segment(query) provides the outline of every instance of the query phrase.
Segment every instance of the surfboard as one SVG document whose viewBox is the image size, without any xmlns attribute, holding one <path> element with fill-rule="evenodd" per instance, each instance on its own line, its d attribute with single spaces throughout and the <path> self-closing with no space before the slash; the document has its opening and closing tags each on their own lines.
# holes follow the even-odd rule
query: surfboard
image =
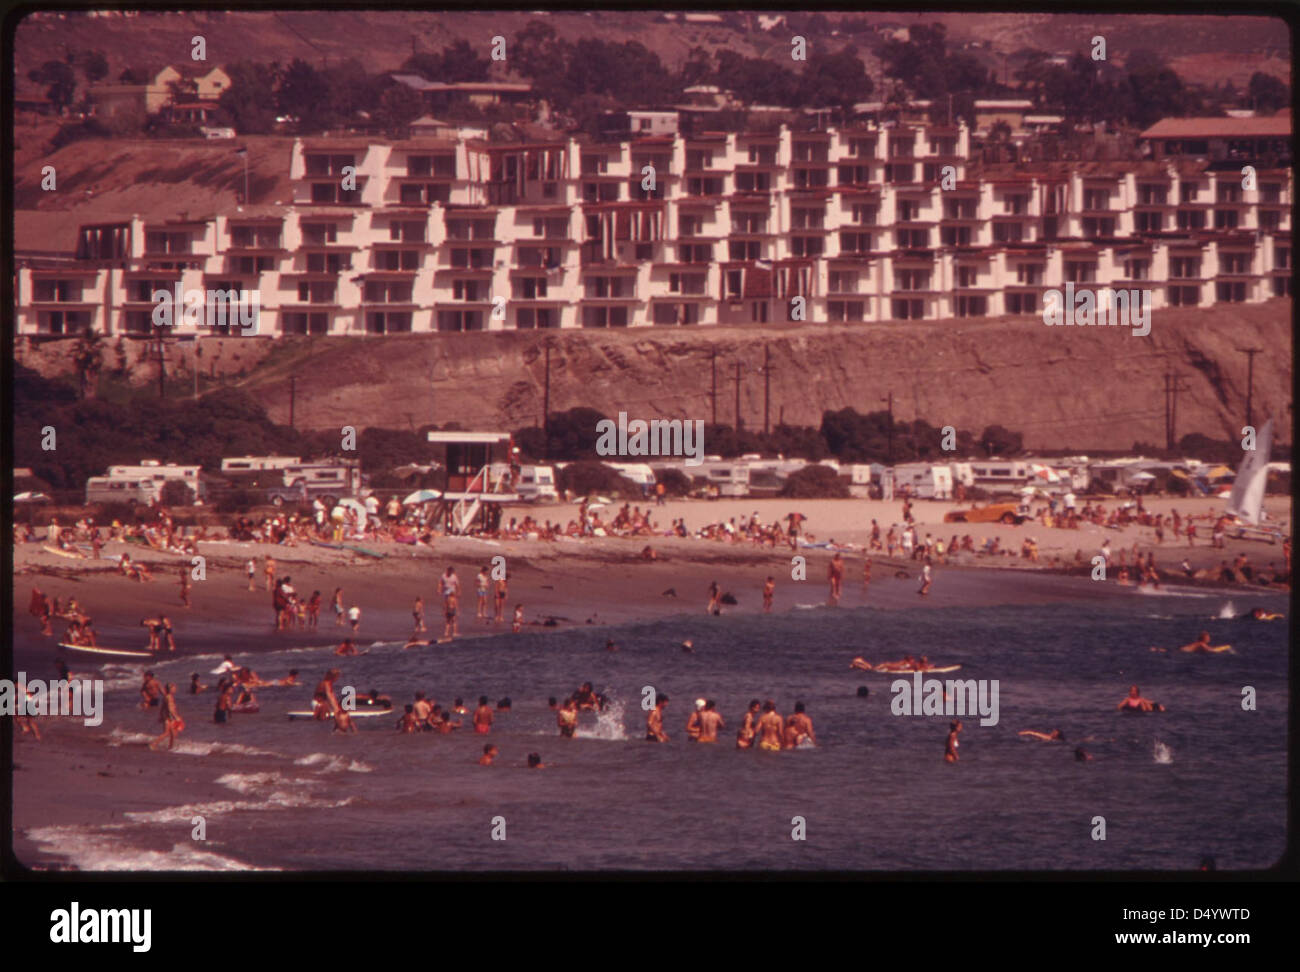
<svg viewBox="0 0 1300 972">
<path fill-rule="evenodd" d="M 353 718 L 357 718 L 392 715 L 393 709 L 357 709 L 355 710 L 350 710 L 348 714 Z M 295 710 L 288 713 L 289 720 L 314 719 L 316 714 L 311 711 L 301 711 Z"/>
<path fill-rule="evenodd" d="M 47 545 L 43 545 L 43 549 L 48 552 L 54 554 L 64 557 L 74 559 L 86 559 L 86 555 L 81 553 L 66 551 L 54 546 Z"/>
<path fill-rule="evenodd" d="M 345 549 L 370 557 L 378 559 L 383 559 L 387 557 L 386 553 L 373 551 L 354 545 L 345 545 Z"/>
<path fill-rule="evenodd" d="M 316 540 L 311 540 L 310 543 L 314 546 L 337 550 L 347 549 L 342 544 L 338 544 Z"/>
<path fill-rule="evenodd" d="M 260 712 L 260 706 L 256 703 L 243 703 L 245 704 L 233 706 L 232 711 L 236 713 L 247 714 L 256 714 Z"/>
<path fill-rule="evenodd" d="M 944 666 L 922 669 L 871 669 L 872 673 L 889 675 L 900 674 L 912 674 L 919 673 L 923 674 L 940 673 L 947 673 L 956 671 L 962 668 L 961 663 L 956 665 Z"/>
<path fill-rule="evenodd" d="M 74 645 L 66 643 L 59 643 L 58 647 L 74 651 L 117 656 L 151 658 L 155 657 L 154 652 L 107 648 L 92 646 Z"/>
</svg>

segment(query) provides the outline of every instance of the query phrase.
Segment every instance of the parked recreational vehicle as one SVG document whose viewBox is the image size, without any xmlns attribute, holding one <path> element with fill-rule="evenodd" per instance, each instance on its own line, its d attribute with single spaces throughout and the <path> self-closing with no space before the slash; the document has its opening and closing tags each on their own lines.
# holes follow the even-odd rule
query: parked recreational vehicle
<svg viewBox="0 0 1300 972">
<path fill-rule="evenodd" d="M 89 478 L 86 487 L 86 502 L 124 502 L 153 503 L 160 499 L 163 487 L 168 481 L 181 481 L 191 488 L 196 500 L 203 500 L 206 490 L 200 476 L 201 466 L 182 466 L 170 463 L 165 465 L 155 460 L 144 460 L 138 465 L 122 465 L 110 466 L 106 476 Z"/>
<path fill-rule="evenodd" d="M 257 472 L 269 470 L 282 470 L 289 467 L 300 464 L 302 460 L 298 457 L 276 456 L 245 456 L 241 457 L 222 458 L 221 472 L 225 474 L 237 474 Z"/>
<path fill-rule="evenodd" d="M 910 496 L 927 499 L 951 499 L 953 489 L 952 472 L 948 464 L 918 463 L 897 464 L 894 468 L 895 491 L 909 490 Z"/>
<path fill-rule="evenodd" d="M 604 464 L 615 470 L 625 478 L 631 481 L 639 487 L 643 496 L 649 496 L 653 490 L 657 480 L 654 469 L 647 463 L 606 462 Z"/>
<path fill-rule="evenodd" d="M 749 468 L 746 463 L 719 459 L 715 456 L 712 461 L 706 460 L 699 468 L 710 486 L 716 487 L 719 495 L 725 497 L 743 497 L 749 495 Z"/>
<path fill-rule="evenodd" d="M 363 483 L 359 459 L 327 459 L 318 461 L 301 462 L 283 467 L 281 484 L 268 490 L 268 500 L 278 506 L 285 502 L 301 502 L 318 497 L 336 500 L 357 495 Z"/>
<path fill-rule="evenodd" d="M 559 500 L 554 467 L 543 465 L 525 465 L 520 467 L 519 477 L 516 486 L 518 494 L 525 500 L 535 502 L 555 502 Z"/>
<path fill-rule="evenodd" d="M 975 486 L 988 490 L 993 493 L 1014 493 L 1027 483 L 1030 475 L 1029 463 L 1022 461 L 992 459 L 972 461 L 970 465 Z"/>
</svg>

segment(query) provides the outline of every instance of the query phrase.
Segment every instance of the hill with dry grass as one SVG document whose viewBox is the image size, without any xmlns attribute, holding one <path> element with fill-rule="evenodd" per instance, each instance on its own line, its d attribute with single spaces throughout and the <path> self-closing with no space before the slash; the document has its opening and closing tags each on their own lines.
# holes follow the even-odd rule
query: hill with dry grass
<svg viewBox="0 0 1300 972">
<path fill-rule="evenodd" d="M 826 409 L 876 410 L 891 392 L 897 418 L 972 429 L 998 423 L 1024 433 L 1029 448 L 1128 449 L 1137 441 L 1164 444 L 1164 374 L 1179 373 L 1186 389 L 1177 399 L 1177 435 L 1199 432 L 1216 439 L 1237 438 L 1245 414 L 1246 358 L 1235 348 L 1253 346 L 1268 349 L 1255 360 L 1253 408 L 1257 419 L 1270 414 L 1278 420 L 1278 441 L 1290 442 L 1293 369 L 1292 302 L 1284 299 L 1260 303 L 1156 311 L 1148 338 L 1136 338 L 1125 328 L 1050 328 L 1031 318 L 729 328 L 651 328 L 414 335 L 397 337 L 204 340 L 203 375 L 224 373 L 265 407 L 275 421 L 288 422 L 292 377 L 295 421 L 300 428 L 380 427 L 404 429 L 455 421 L 467 428 L 516 428 L 540 422 L 546 375 L 543 341 L 551 341 L 550 400 L 552 411 L 582 406 L 646 417 L 713 418 L 711 356 L 718 353 L 717 419 L 729 425 L 735 421 L 734 365 L 741 364 L 740 415 L 749 428 L 763 425 L 765 348 L 771 352 L 770 422 L 818 426 Z M 69 341 L 19 348 L 17 360 L 46 374 L 69 373 Z M 193 380 L 191 345 L 168 348 L 170 380 L 187 389 Z M 131 370 L 139 383 L 155 381 L 156 365 L 148 362 Z"/>
</svg>

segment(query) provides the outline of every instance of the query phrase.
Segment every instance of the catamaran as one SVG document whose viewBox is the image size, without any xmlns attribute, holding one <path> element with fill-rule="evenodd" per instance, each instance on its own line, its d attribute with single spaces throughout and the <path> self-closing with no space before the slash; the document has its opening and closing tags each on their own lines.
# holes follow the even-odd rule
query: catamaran
<svg viewBox="0 0 1300 972">
<path fill-rule="evenodd" d="M 1260 430 L 1254 450 L 1246 451 L 1237 472 L 1233 487 L 1225 507 L 1225 514 L 1236 521 L 1226 529 L 1229 534 L 1238 539 L 1254 539 L 1276 544 L 1282 539 L 1281 530 L 1269 521 L 1263 507 L 1272 437 L 1272 422 L 1270 418 Z"/>
</svg>

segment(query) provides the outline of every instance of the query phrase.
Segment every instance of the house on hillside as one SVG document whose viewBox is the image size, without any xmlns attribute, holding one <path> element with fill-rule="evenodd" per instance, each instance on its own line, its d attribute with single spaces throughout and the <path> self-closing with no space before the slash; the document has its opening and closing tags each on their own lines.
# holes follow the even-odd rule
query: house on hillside
<svg viewBox="0 0 1300 972">
<path fill-rule="evenodd" d="M 1150 150 L 1152 159 L 1191 156 L 1208 158 L 1214 161 L 1246 161 L 1266 160 L 1271 164 L 1288 165 L 1292 158 L 1292 130 L 1289 112 L 1284 111 L 1274 116 L 1242 118 L 1164 118 L 1140 134 L 1139 139 Z"/>
<path fill-rule="evenodd" d="M 109 118 L 121 114 L 157 114 L 173 104 L 186 107 L 189 116 L 204 116 L 198 120 L 206 121 L 215 110 L 221 94 L 232 85 L 231 77 L 220 67 L 200 62 L 195 64 L 168 65 L 160 69 L 129 69 L 121 75 L 118 82 L 90 85 L 88 92 L 98 117 Z"/>
</svg>

